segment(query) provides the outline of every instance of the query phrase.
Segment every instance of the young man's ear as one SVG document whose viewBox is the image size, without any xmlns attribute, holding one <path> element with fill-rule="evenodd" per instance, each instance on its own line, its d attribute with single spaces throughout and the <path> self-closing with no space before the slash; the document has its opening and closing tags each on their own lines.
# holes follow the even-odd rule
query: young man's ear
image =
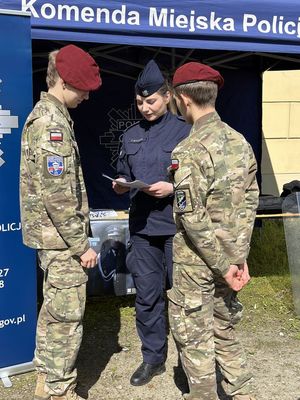
<svg viewBox="0 0 300 400">
<path fill-rule="evenodd" d="M 183 102 L 185 106 L 189 106 L 191 103 L 191 101 L 190 96 L 189 98 L 186 94 L 182 93 L 180 95 L 181 99 Z"/>
</svg>

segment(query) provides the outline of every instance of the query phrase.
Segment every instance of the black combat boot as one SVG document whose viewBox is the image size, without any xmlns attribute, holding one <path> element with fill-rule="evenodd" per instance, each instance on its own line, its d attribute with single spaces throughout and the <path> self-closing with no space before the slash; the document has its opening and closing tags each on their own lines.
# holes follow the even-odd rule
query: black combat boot
<svg viewBox="0 0 300 400">
<path fill-rule="evenodd" d="M 149 383 L 154 376 L 162 374 L 166 370 L 164 362 L 157 364 L 149 364 L 145 362 L 143 362 L 134 373 L 131 378 L 130 381 L 131 385 L 136 386 L 141 386 L 146 384 Z"/>
</svg>

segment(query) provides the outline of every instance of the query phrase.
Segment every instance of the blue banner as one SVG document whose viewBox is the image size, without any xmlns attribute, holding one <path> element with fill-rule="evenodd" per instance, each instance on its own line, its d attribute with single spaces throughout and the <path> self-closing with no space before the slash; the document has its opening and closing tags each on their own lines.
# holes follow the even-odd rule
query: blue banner
<svg viewBox="0 0 300 400">
<path fill-rule="evenodd" d="M 300 29 L 300 9 L 298 0 L 210 0 L 151 0 L 138 0 L 122 1 L 112 0 L 108 1 L 94 0 L 0 0 L 0 8 L 9 7 L 14 9 L 31 13 L 32 39 L 44 39 L 124 44 L 144 46 L 156 46 L 229 50 L 299 53 Z"/>
<path fill-rule="evenodd" d="M 19 172 L 21 131 L 26 118 L 32 107 L 32 83 L 30 23 L 30 17 L 23 15 L 12 15 L 0 12 L 0 24 L 1 28 L 0 43 L 1 62 L 0 67 L 0 209 L 0 341 L 1 345 L 0 360 L 0 378 L 6 367 L 10 368 L 20 364 L 28 363 L 32 361 L 35 342 L 36 313 L 36 269 L 35 252 L 23 245 L 22 241 L 19 205 Z"/>
</svg>

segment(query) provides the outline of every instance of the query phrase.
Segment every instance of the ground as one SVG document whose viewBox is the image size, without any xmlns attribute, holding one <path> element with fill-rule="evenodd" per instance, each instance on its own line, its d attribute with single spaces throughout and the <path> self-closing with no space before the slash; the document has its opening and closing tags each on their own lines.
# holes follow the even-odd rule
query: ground
<svg viewBox="0 0 300 400">
<path fill-rule="evenodd" d="M 188 390 L 184 374 L 178 364 L 177 352 L 172 339 L 169 335 L 169 346 L 166 373 L 153 379 L 148 385 L 141 387 L 132 387 L 129 383 L 130 375 L 140 363 L 140 344 L 135 332 L 133 299 L 127 298 L 111 299 L 92 299 L 88 302 L 85 323 L 85 334 L 78 361 L 79 391 L 82 396 L 91 400 L 177 400 L 182 399 L 182 392 Z M 238 329 L 240 338 L 244 345 L 255 380 L 257 400 L 300 400 L 300 386 L 299 382 L 300 370 L 300 347 L 293 323 L 287 328 L 280 319 L 265 320 L 258 325 L 252 315 L 254 309 L 245 312 L 244 322 Z M 10 378 L 13 385 L 10 389 L 0 386 L 0 400 L 32 400 L 35 382 L 35 371 Z M 220 400 L 229 399 L 220 391 Z M 295 320 L 291 313 L 290 321 Z"/>
</svg>

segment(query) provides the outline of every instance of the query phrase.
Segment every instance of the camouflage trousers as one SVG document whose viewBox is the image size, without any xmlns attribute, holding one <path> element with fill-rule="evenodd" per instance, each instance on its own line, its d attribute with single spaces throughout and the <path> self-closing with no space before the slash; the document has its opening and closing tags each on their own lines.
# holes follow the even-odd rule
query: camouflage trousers
<svg viewBox="0 0 300 400">
<path fill-rule="evenodd" d="M 247 369 L 244 352 L 235 335 L 234 324 L 238 321 L 241 305 L 236 300 L 233 292 L 224 281 L 215 282 L 210 269 L 204 265 L 196 266 L 181 265 L 174 263 L 173 288 L 168 292 L 169 302 L 169 317 L 170 327 L 178 348 L 183 368 L 188 380 L 190 393 L 184 396 L 189 400 L 215 400 L 219 399 L 217 391 L 216 368 L 217 364 L 223 376 L 222 386 L 228 395 L 246 395 L 250 393 L 252 376 Z"/>
<path fill-rule="evenodd" d="M 76 372 L 75 364 L 82 339 L 82 320 L 84 315 L 86 296 L 86 281 L 87 277 L 85 272 L 80 265 L 80 259 L 71 256 L 68 250 L 42 250 L 38 252 L 41 267 L 44 271 L 44 283 L 43 290 L 44 300 L 39 315 L 36 335 L 35 366 L 38 371 L 46 374 L 46 387 L 51 395 L 62 395 L 68 388 L 76 387 L 77 370 Z"/>
</svg>

